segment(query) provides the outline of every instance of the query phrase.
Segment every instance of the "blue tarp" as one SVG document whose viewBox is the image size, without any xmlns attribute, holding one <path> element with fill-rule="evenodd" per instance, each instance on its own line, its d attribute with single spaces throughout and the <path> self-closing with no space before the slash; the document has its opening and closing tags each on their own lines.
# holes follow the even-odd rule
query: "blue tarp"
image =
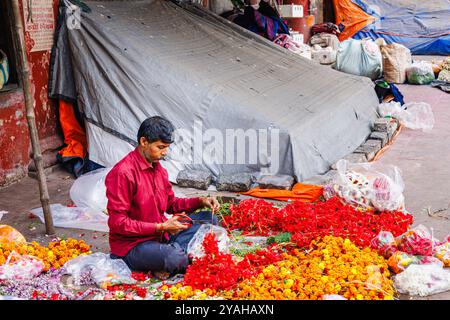
<svg viewBox="0 0 450 320">
<path fill-rule="evenodd" d="M 397 42 L 404 45 L 410 49 L 413 54 L 425 54 L 450 55 L 450 0 L 430 0 L 426 1 L 410 0 L 351 0 L 365 12 L 375 17 L 376 21 L 355 34 L 352 38 L 359 39 L 369 37 L 373 39 L 380 38 L 384 38 L 387 43 Z"/>
</svg>

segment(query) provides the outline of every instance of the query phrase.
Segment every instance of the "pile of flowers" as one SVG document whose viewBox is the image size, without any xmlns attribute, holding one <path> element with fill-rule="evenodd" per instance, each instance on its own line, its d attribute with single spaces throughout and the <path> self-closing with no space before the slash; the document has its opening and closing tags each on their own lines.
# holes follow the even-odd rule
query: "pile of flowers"
<svg viewBox="0 0 450 320">
<path fill-rule="evenodd" d="M 194 260 L 192 264 L 187 268 L 184 280 L 184 284 L 193 288 L 202 290 L 208 288 L 214 290 L 224 290 L 233 287 L 239 281 L 245 278 L 250 277 L 257 273 L 260 267 L 280 260 L 280 256 L 271 250 L 261 250 L 254 253 L 246 254 L 241 261 L 237 262 L 233 261 L 233 255 L 225 253 L 219 251 L 218 243 L 214 233 L 207 233 L 205 237 L 203 244 L 205 255 Z"/>
<path fill-rule="evenodd" d="M 65 287 L 60 278 L 65 274 L 63 268 L 59 269 L 53 269 L 36 277 L 19 281 L 10 280 L 6 281 L 0 281 L 0 290 L 1 294 L 6 295 L 13 296 L 24 299 L 31 300 L 73 300 L 78 297 L 72 291 Z"/>
<path fill-rule="evenodd" d="M 263 200 L 246 199 L 238 204 L 230 206 L 230 215 L 223 218 L 223 225 L 231 230 L 236 229 L 243 230 L 246 234 L 261 235 L 266 236 L 272 233 L 287 232 L 292 233 L 292 240 L 300 247 L 307 247 L 314 238 L 330 235 L 351 239 L 356 245 L 363 247 L 369 246 L 371 241 L 381 230 L 390 231 L 395 237 L 403 234 L 413 222 L 412 215 L 397 211 L 376 213 L 372 211 L 363 211 L 344 204 L 337 198 L 333 197 L 327 201 L 314 204 L 297 201 L 279 210 L 270 203 Z"/>
<path fill-rule="evenodd" d="M 447 237 L 443 243 L 435 239 L 425 226 L 420 225 L 395 238 L 392 233 L 384 231 L 380 232 L 377 237 L 372 240 L 371 245 L 375 249 L 386 258 L 389 266 L 394 273 L 399 273 L 405 270 L 410 264 L 434 264 L 442 266 L 450 266 L 450 236 Z"/>
<path fill-rule="evenodd" d="M 439 246 L 435 248 L 435 257 L 442 261 L 445 267 L 450 267 L 450 236 L 448 236 L 445 243 L 440 245 Z"/>
<path fill-rule="evenodd" d="M 34 241 L 30 243 L 4 242 L 0 242 L 0 265 L 3 265 L 12 251 L 14 251 L 21 255 L 28 255 L 36 257 L 42 260 L 44 264 L 44 271 L 48 271 L 51 267 L 57 269 L 64 265 L 67 261 L 83 254 L 91 254 L 90 250 L 91 246 L 87 244 L 82 240 L 78 240 L 70 238 L 66 240 L 59 240 L 50 242 L 47 247 L 41 246 L 38 242 Z"/>
<path fill-rule="evenodd" d="M 139 286 L 135 284 L 121 284 L 119 285 L 107 286 L 107 294 L 97 294 L 94 298 L 94 300 L 143 300 L 147 295 L 147 289 L 143 287 Z"/>
<path fill-rule="evenodd" d="M 331 236 L 326 236 L 322 239 L 317 239 L 311 243 L 312 252 L 306 253 L 302 249 L 295 248 L 289 253 L 283 253 L 283 260 L 265 267 L 259 274 L 241 282 L 232 290 L 220 294 L 227 299 L 310 299 L 323 299 L 323 295 L 339 295 L 351 300 L 366 300 L 394 299 L 394 293 L 393 282 L 390 278 L 390 273 L 385 259 L 377 254 L 375 250 L 369 248 L 361 249 L 349 240 Z"/>
</svg>

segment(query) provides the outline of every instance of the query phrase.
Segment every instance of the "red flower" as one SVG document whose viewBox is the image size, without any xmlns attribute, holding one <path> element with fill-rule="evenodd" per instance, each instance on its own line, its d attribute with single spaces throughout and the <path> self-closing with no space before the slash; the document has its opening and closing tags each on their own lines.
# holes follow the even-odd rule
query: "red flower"
<svg viewBox="0 0 450 320">
<path fill-rule="evenodd" d="M 51 298 L 49 299 L 52 300 L 59 300 L 60 297 L 59 294 L 52 294 Z"/>
<path fill-rule="evenodd" d="M 224 218 L 223 224 L 230 229 L 239 229 L 248 234 L 265 235 L 272 233 L 289 232 L 293 234 L 291 240 L 301 247 L 307 247 L 313 239 L 327 235 L 339 236 L 344 238 L 348 238 L 361 247 L 369 246 L 371 240 L 377 236 L 380 231 L 390 231 L 394 236 L 398 236 L 406 231 L 413 221 L 412 216 L 401 212 L 382 212 L 377 214 L 372 211 L 366 211 L 362 212 L 348 205 L 344 205 L 338 198 L 334 197 L 325 202 L 321 202 L 313 204 L 298 201 L 290 204 L 281 209 L 274 208 L 272 204 L 262 200 L 246 199 L 238 204 L 230 206 L 230 215 Z"/>
<path fill-rule="evenodd" d="M 259 251 L 253 254 L 249 254 L 245 255 L 243 260 L 238 263 L 234 262 L 231 255 L 220 252 L 218 248 L 218 244 L 214 234 L 209 232 L 205 237 L 203 244 L 205 255 L 202 257 L 194 260 L 192 264 L 188 267 L 184 279 L 185 285 L 189 285 L 196 289 L 204 289 L 209 288 L 217 290 L 223 290 L 231 288 L 239 281 L 257 274 L 262 266 L 273 263 L 280 260 L 279 255 L 269 249 Z"/>
<path fill-rule="evenodd" d="M 147 294 L 147 290 L 144 288 L 137 288 L 136 291 L 137 295 L 142 298 L 145 298 Z"/>
</svg>

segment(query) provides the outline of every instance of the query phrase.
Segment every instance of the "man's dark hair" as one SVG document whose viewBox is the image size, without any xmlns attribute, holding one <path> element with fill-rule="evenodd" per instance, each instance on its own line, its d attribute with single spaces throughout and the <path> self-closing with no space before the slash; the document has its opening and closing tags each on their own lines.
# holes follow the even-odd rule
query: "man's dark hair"
<svg viewBox="0 0 450 320">
<path fill-rule="evenodd" d="M 141 137 L 145 137 L 148 142 L 151 143 L 161 140 L 164 143 L 173 143 L 173 133 L 175 129 L 172 123 L 166 119 L 159 116 L 155 116 L 146 119 L 142 123 L 139 128 L 137 137 L 139 142 Z"/>
</svg>

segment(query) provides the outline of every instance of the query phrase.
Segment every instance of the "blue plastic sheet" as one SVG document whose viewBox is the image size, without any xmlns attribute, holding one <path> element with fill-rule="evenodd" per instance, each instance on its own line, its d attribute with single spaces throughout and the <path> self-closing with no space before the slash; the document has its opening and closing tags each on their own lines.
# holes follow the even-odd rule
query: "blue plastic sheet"
<svg viewBox="0 0 450 320">
<path fill-rule="evenodd" d="M 388 44 L 394 42 L 402 44 L 409 48 L 413 54 L 425 54 L 450 55 L 450 0 L 433 0 L 420 2 L 416 0 L 396 0 L 392 1 L 382 0 L 353 0 L 354 3 L 367 13 L 375 17 L 376 21 L 355 34 L 352 38 L 359 39 L 369 37 L 373 39 L 384 38 Z"/>
</svg>

